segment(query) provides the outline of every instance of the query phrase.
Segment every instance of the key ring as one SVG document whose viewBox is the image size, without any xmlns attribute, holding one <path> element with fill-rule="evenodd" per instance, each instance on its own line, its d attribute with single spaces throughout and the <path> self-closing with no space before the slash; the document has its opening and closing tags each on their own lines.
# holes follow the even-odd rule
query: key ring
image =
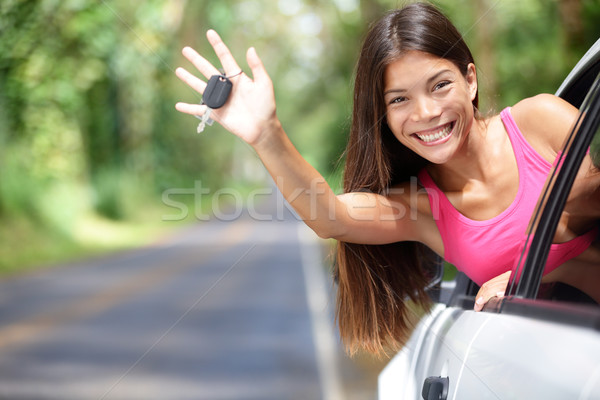
<svg viewBox="0 0 600 400">
<path fill-rule="evenodd" d="M 225 78 L 230 79 L 237 76 L 241 75 L 243 72 L 243 70 L 240 70 L 239 72 L 233 75 L 229 76 L 225 76 Z"/>
</svg>

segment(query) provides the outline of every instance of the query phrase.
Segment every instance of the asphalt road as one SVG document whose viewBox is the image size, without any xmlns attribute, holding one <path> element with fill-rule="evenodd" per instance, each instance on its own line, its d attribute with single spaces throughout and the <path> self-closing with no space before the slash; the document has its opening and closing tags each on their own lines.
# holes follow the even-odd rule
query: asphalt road
<svg viewBox="0 0 600 400">
<path fill-rule="evenodd" d="M 379 366 L 352 361 L 345 357 L 335 331 L 332 312 L 333 300 L 330 280 L 323 267 L 323 245 L 287 211 L 269 221 L 258 221 L 244 214 L 233 221 L 212 220 L 193 225 L 154 245 L 101 258 L 45 269 L 29 275 L 0 281 L 0 398 L 5 399 L 301 399 L 375 399 L 374 377 Z"/>
</svg>

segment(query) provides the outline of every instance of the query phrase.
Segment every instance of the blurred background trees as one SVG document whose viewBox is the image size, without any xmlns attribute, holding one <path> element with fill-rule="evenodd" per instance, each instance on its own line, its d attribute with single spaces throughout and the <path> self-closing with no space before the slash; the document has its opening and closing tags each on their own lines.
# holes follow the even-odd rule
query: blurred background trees
<svg viewBox="0 0 600 400">
<path fill-rule="evenodd" d="M 200 102 L 201 97 L 178 80 L 172 71 L 179 65 L 194 70 L 179 54 L 183 45 L 193 46 L 213 62 L 217 61 L 203 36 L 208 27 L 218 30 L 246 72 L 245 50 L 255 45 L 275 83 L 278 114 L 293 142 L 313 165 L 323 173 L 338 191 L 343 162 L 341 158 L 350 122 L 353 70 L 362 38 L 370 22 L 399 3 L 391 0 L 334 0 L 326 3 L 314 0 L 188 0 L 153 0 L 126 2 L 111 0 L 2 0 L 0 10 L 0 269 L 52 261 L 99 248 L 139 244 L 153 237 L 165 223 L 162 216 L 170 211 L 161 201 L 163 191 L 174 188 L 193 188 L 196 180 L 213 193 L 222 187 L 249 187 L 265 182 L 265 174 L 251 149 L 215 125 L 199 136 L 194 133 L 198 120 L 174 111 L 175 101 Z M 525 97 L 542 92 L 553 92 L 580 56 L 600 35 L 600 1 L 594 0 L 457 0 L 433 2 L 444 10 L 464 34 L 478 64 L 483 111 L 496 111 Z"/>
</svg>

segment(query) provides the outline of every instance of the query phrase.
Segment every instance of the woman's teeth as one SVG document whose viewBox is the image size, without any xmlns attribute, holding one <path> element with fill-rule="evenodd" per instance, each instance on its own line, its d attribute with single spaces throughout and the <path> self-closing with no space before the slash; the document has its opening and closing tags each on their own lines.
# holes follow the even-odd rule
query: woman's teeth
<svg viewBox="0 0 600 400">
<path fill-rule="evenodd" d="M 448 136 L 452 130 L 453 124 L 454 123 L 448 123 L 437 131 L 426 135 L 417 133 L 416 136 L 423 141 L 427 143 L 430 142 L 438 140 Z"/>
</svg>

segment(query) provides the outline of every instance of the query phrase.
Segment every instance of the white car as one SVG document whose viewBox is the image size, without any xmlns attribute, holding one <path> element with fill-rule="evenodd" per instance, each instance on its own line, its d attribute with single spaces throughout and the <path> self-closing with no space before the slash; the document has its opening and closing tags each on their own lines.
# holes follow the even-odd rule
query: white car
<svg viewBox="0 0 600 400">
<path fill-rule="evenodd" d="M 453 282 L 441 282 L 432 296 L 436 302 L 431 312 L 422 319 L 407 344 L 389 363 L 379 376 L 378 387 L 379 400 L 430 399 L 545 399 L 600 399 L 600 306 L 582 292 L 561 283 L 540 291 L 542 273 L 553 236 L 576 173 L 588 149 L 596 166 L 600 166 L 600 39 L 576 66 L 556 93 L 580 109 L 579 122 L 571 133 L 563 152 L 564 158 L 552 182 L 544 192 L 540 207 L 533 215 L 535 228 L 530 234 L 531 248 L 523 254 L 520 266 L 522 273 L 519 283 L 510 282 L 506 298 L 492 298 L 481 312 L 473 312 L 474 298 L 479 288 L 461 272 Z"/>
</svg>

